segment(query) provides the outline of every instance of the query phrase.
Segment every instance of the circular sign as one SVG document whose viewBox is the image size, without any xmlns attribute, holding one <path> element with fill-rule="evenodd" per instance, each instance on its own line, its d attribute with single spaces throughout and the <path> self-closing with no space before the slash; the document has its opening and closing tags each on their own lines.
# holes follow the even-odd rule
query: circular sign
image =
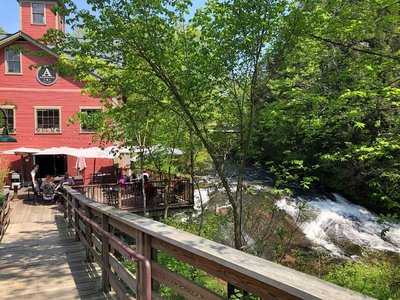
<svg viewBox="0 0 400 300">
<path fill-rule="evenodd" d="M 57 74 L 55 69 L 51 66 L 42 66 L 38 69 L 37 74 L 37 79 L 39 82 L 40 83 L 44 85 L 50 85 L 54 84 L 57 79 Z"/>
</svg>

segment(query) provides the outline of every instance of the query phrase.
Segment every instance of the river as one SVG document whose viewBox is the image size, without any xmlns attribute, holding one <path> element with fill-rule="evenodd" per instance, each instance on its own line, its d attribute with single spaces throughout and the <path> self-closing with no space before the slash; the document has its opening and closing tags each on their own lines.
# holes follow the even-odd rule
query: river
<svg viewBox="0 0 400 300">
<path fill-rule="evenodd" d="M 319 195 L 303 197 L 283 197 L 276 201 L 276 205 L 279 209 L 283 210 L 296 221 L 300 212 L 308 217 L 299 225 L 305 236 L 313 245 L 316 248 L 322 248 L 330 252 L 333 256 L 344 257 L 350 257 L 355 255 L 350 254 L 343 249 L 343 245 L 353 244 L 363 249 L 395 252 L 400 254 L 400 224 L 386 222 L 382 222 L 378 216 L 361 206 L 352 203 L 343 197 L 334 193 L 332 197 L 321 196 Z M 195 207 L 198 212 L 201 208 L 201 198 L 205 207 L 210 199 L 209 192 L 206 188 L 195 192 Z M 260 185 L 254 185 L 255 188 L 259 190 L 271 188 L 267 186 L 260 188 Z"/>
</svg>

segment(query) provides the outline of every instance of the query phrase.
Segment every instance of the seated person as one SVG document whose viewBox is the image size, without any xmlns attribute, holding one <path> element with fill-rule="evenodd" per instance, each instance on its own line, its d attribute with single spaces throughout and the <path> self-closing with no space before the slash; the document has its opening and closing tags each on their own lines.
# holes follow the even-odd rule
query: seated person
<svg viewBox="0 0 400 300">
<path fill-rule="evenodd" d="M 180 195 L 184 193 L 185 191 L 185 183 L 180 180 L 176 181 L 175 180 L 173 187 L 173 191 L 175 194 Z"/>
<path fill-rule="evenodd" d="M 157 190 L 154 186 L 149 180 L 148 176 L 143 176 L 144 180 L 144 186 L 146 197 L 146 202 L 147 200 L 150 204 L 151 203 L 153 199 L 157 194 Z"/>
<path fill-rule="evenodd" d="M 128 182 L 128 177 L 126 175 L 122 174 L 121 174 L 118 180 L 118 182 L 121 188 L 125 188 L 126 186 L 129 181 Z"/>
<path fill-rule="evenodd" d="M 43 200 L 46 201 L 54 201 L 55 195 L 55 191 L 56 187 L 54 183 L 53 184 L 53 179 L 51 176 L 47 175 L 45 179 L 42 183 L 41 188 L 43 196 Z"/>
<path fill-rule="evenodd" d="M 66 173 L 63 178 L 60 182 L 60 186 L 68 185 L 71 186 L 75 184 L 74 179 L 71 177 L 70 177 L 68 173 Z"/>
</svg>

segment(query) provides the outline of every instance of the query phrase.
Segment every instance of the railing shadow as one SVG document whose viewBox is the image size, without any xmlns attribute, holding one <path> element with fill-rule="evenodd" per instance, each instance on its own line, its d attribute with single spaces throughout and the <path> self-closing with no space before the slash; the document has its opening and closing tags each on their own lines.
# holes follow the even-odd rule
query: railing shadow
<svg viewBox="0 0 400 300">
<path fill-rule="evenodd" d="M 79 257 L 76 256 L 76 252 L 72 252 L 66 251 L 67 261 L 73 278 L 76 285 L 79 296 L 82 299 L 91 298 L 95 293 L 96 299 L 108 299 L 103 293 L 101 287 L 101 269 L 96 263 L 92 263 L 87 260 L 86 253 L 83 246 L 80 242 L 75 240 L 75 233 L 73 228 L 68 227 L 67 223 L 62 215 L 56 215 L 55 220 L 58 230 L 60 236 L 63 240 L 71 245 L 78 244 L 82 247 L 79 253 Z"/>
</svg>

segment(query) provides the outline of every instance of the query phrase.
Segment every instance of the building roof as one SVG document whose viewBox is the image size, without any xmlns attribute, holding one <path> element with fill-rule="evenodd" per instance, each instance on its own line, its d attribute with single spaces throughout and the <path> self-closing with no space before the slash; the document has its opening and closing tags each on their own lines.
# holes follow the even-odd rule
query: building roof
<svg viewBox="0 0 400 300">
<path fill-rule="evenodd" d="M 58 4 L 62 4 L 62 1 L 58 0 L 17 0 L 17 2 L 21 2 L 25 1 L 32 2 L 57 2 Z"/>
<path fill-rule="evenodd" d="M 6 33 L 2 33 L 1 35 L 0 33 L 0 43 L 1 41 L 2 40 L 10 36 L 11 34 Z"/>
<path fill-rule="evenodd" d="M 21 31 L 19 31 L 13 34 L 0 35 L 0 48 L 7 46 L 16 41 L 19 41 L 24 40 L 36 46 L 49 54 L 54 57 L 58 58 L 58 55 L 50 48 L 42 43 L 41 43 L 34 39 L 32 37 Z"/>
<path fill-rule="evenodd" d="M 64 7 L 64 4 L 62 0 L 17 0 L 18 3 L 25 2 L 23 1 L 30 2 L 55 2 L 60 6 Z"/>
</svg>

